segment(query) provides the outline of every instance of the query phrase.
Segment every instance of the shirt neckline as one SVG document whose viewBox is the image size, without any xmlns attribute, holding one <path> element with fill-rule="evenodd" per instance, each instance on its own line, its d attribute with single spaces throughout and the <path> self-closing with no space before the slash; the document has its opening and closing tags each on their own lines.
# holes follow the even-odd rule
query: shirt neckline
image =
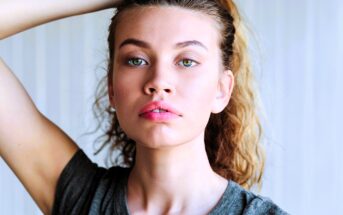
<svg viewBox="0 0 343 215">
<path fill-rule="evenodd" d="M 208 215 L 214 215 L 221 210 L 221 208 L 228 204 L 228 208 L 231 208 L 232 204 L 233 204 L 234 200 L 238 194 L 237 192 L 234 192 L 234 183 L 232 180 L 228 179 L 228 182 L 225 190 L 221 197 L 217 203 L 211 210 Z M 128 179 L 130 172 L 129 170 L 128 172 L 125 176 L 124 193 L 124 199 L 125 211 L 127 215 L 130 215 L 130 211 L 128 205 Z"/>
</svg>

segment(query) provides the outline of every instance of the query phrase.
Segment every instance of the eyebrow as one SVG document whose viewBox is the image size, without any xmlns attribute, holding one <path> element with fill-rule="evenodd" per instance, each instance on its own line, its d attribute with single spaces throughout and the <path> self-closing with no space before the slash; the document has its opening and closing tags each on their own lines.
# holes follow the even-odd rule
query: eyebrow
<svg viewBox="0 0 343 215">
<path fill-rule="evenodd" d="M 149 44 L 146 42 L 141 40 L 130 38 L 125 40 L 120 44 L 119 49 L 126 45 L 133 45 L 138 46 L 144 48 L 151 48 Z M 184 48 L 188 46 L 197 46 L 202 48 L 208 51 L 208 48 L 202 43 L 196 40 L 189 40 L 191 41 L 186 41 L 177 43 L 175 46 L 177 48 Z"/>
</svg>

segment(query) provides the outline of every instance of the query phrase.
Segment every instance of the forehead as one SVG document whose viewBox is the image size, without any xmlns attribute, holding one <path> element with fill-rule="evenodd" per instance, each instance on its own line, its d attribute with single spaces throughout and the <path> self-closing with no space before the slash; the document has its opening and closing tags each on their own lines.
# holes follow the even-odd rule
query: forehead
<svg viewBox="0 0 343 215">
<path fill-rule="evenodd" d="M 125 11 L 120 14 L 115 33 L 115 48 L 117 49 L 120 43 L 127 38 L 132 38 L 145 41 L 154 47 L 158 47 L 171 46 L 179 42 L 196 40 L 204 44 L 211 49 L 214 46 L 219 47 L 220 32 L 218 23 L 208 14 L 199 11 L 172 6 L 145 6 L 130 9 Z"/>
</svg>

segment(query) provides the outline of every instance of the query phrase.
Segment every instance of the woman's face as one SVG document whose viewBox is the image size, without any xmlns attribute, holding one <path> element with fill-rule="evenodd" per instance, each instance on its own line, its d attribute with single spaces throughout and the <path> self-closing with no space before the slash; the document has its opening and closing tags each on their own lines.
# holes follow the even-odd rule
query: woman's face
<svg viewBox="0 0 343 215">
<path fill-rule="evenodd" d="M 113 94 L 110 98 L 111 104 L 116 110 L 117 116 L 121 126 L 125 133 L 138 144 L 151 148 L 158 148 L 177 145 L 193 141 L 203 141 L 204 131 L 211 112 L 217 113 L 223 110 L 227 104 L 232 90 L 233 80 L 231 72 L 225 73 L 221 62 L 220 37 L 217 23 L 209 16 L 203 13 L 177 7 L 164 6 L 160 7 L 155 6 L 130 9 L 122 13 L 116 28 L 115 41 L 114 71 L 111 83 L 109 87 Z"/>
</svg>

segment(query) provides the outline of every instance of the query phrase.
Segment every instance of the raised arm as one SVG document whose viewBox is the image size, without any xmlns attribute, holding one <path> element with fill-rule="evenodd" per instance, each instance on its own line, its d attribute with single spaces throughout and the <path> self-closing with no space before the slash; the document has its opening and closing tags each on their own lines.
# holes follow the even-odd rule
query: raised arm
<svg viewBox="0 0 343 215">
<path fill-rule="evenodd" d="M 0 39 L 2 39 L 41 24 L 66 17 L 86 13 L 108 8 L 113 7 L 121 0 L 0 0 Z"/>
<path fill-rule="evenodd" d="M 67 163 L 75 153 L 78 148 L 77 144 L 57 126 L 38 111 L 29 95 L 9 67 L 4 63 L 0 56 L 0 155 L 25 187 L 44 214 L 50 214 L 53 206 L 56 186 L 59 177 L 63 169 Z M 99 10 L 114 6 L 121 0 L 0 0 L 0 38 L 2 39 L 32 27 L 58 19 L 66 17 Z"/>
<path fill-rule="evenodd" d="M 36 108 L 31 99 L 19 81 L 11 71 L 0 58 L 0 151 L 0 155 L 19 179 L 41 210 L 46 214 L 50 213 L 54 200 L 55 189 L 59 175 L 66 164 L 79 147 L 60 129 L 40 113 Z"/>
</svg>

